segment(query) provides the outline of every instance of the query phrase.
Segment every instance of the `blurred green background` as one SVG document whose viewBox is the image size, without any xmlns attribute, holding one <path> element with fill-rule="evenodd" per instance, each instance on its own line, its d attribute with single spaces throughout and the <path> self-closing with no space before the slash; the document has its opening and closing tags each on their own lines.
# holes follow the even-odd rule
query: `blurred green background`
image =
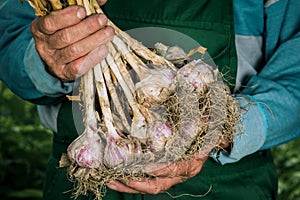
<svg viewBox="0 0 300 200">
<path fill-rule="evenodd" d="M 45 168 L 51 147 L 52 138 L 52 134 L 41 126 L 37 115 L 36 108 L 34 105 L 24 101 L 17 97 L 0 82 L 0 173 L 0 196 L 2 200 L 42 200 L 42 188 Z M 279 200 L 295 200 L 300 199 L 300 139 L 299 139 L 272 149 L 279 176 Z"/>
</svg>

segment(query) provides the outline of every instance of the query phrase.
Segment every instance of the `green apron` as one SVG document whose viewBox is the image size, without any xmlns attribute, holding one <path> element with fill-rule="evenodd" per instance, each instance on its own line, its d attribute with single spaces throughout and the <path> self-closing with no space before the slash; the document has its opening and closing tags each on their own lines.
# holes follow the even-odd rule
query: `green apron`
<svg viewBox="0 0 300 200">
<path fill-rule="evenodd" d="M 236 57 L 234 41 L 232 2 L 231 0 L 196 0 L 192 1 L 178 0 L 154 0 L 150 1 L 132 0 L 109 0 L 105 7 L 105 12 L 120 28 L 124 30 L 141 27 L 161 27 L 176 30 L 189 36 L 207 48 L 210 55 L 221 71 L 226 72 L 229 83 L 233 85 L 235 80 L 229 77 L 235 77 L 236 71 Z M 190 195 L 184 195 L 176 199 L 185 200 L 194 199 L 217 200 L 215 199 L 230 200 L 254 200 L 277 199 L 277 178 L 276 171 L 271 155 L 269 151 L 261 151 L 244 158 L 240 161 L 235 163 L 222 166 L 210 158 L 205 164 L 202 170 L 197 176 L 182 183 L 174 186 L 168 191 L 173 197 L 165 193 L 154 195 L 140 194 L 136 195 L 121 193 L 108 189 L 106 195 L 103 200 L 172 200 L 176 196 L 184 194 L 192 194 Z M 53 146 L 53 151 L 47 167 L 44 189 L 44 200 L 66 200 L 72 198 L 72 193 L 73 183 L 68 181 L 65 168 L 58 168 L 58 163 L 62 153 L 65 152 L 68 146 L 78 135 L 73 118 L 80 118 L 80 116 L 73 115 L 71 102 L 66 101 L 62 106 L 57 119 L 58 125 L 58 132 L 54 133 Z M 91 194 L 87 196 L 80 196 L 77 200 L 91 200 L 95 197 Z"/>
</svg>

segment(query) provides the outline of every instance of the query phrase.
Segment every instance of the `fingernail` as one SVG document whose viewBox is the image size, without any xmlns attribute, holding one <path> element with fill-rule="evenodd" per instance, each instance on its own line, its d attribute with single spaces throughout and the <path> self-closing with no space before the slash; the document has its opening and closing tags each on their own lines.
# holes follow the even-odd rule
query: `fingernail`
<svg viewBox="0 0 300 200">
<path fill-rule="evenodd" d="M 114 29 L 110 27 L 106 27 L 105 32 L 106 36 L 110 37 L 114 35 Z"/>
<path fill-rule="evenodd" d="M 86 13 L 84 8 L 80 7 L 77 12 L 77 17 L 80 19 L 84 19 L 86 17 Z"/>
<path fill-rule="evenodd" d="M 99 21 L 100 26 L 104 26 L 106 24 L 107 18 L 105 15 L 101 14 L 100 14 L 98 18 L 98 23 Z"/>
</svg>

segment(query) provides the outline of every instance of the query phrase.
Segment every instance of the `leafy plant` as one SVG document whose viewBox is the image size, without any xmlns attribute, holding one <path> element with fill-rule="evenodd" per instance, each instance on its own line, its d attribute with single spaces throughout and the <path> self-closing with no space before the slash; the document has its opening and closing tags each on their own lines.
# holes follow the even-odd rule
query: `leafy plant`
<svg viewBox="0 0 300 200">
<path fill-rule="evenodd" d="M 36 110 L 36 106 L 17 97 L 8 89 L 2 84 L 0 84 L 0 93 L 1 97 L 0 102 L 0 122 L 1 126 L 0 133 L 1 138 L 0 143 L 0 191 L 1 199 L 28 199 L 33 200 L 42 199 L 42 190 L 45 167 L 50 151 L 52 138 L 52 134 L 41 126 Z"/>
<path fill-rule="evenodd" d="M 272 149 L 273 154 L 274 156 L 274 160 L 277 167 L 279 178 L 279 190 L 278 188 L 279 196 L 279 200 L 293 200 L 300 199 L 300 160 L 299 153 L 300 139 L 298 139 L 285 144 L 284 144 Z"/>
</svg>

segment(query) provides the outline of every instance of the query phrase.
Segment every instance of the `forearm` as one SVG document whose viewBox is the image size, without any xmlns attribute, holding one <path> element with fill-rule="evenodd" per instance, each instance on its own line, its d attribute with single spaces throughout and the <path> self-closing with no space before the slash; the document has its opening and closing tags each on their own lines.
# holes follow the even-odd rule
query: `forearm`
<svg viewBox="0 0 300 200">
<path fill-rule="evenodd" d="M 254 97 L 263 110 L 264 116 L 266 120 L 265 124 L 267 128 L 266 133 L 266 139 L 263 145 L 260 149 L 264 149 L 272 147 L 299 137 L 300 135 L 299 123 L 300 119 L 300 58 L 298 54 L 298 50 L 300 47 L 300 32 L 289 40 L 281 45 L 273 55 L 258 76 L 253 76 L 248 83 L 248 87 L 243 90 L 243 93 L 248 94 Z"/>
<path fill-rule="evenodd" d="M 270 148 L 281 144 L 287 142 L 300 136 L 299 122 L 300 118 L 300 58 L 297 51 L 300 47 L 300 16 L 296 8 L 300 6 L 300 2 L 295 0 L 289 1 L 285 0 L 266 5 L 263 8 L 260 4 L 262 15 L 254 8 L 250 11 L 244 7 L 240 1 L 235 1 L 236 34 L 238 34 L 236 42 L 238 52 L 239 70 L 242 75 L 238 79 L 238 83 L 242 83 L 242 87 L 237 89 L 241 92 L 236 95 L 236 99 L 241 105 L 245 109 L 240 122 L 242 128 L 240 134 L 235 135 L 233 148 L 230 154 L 223 154 L 219 155 L 219 161 L 223 164 L 235 162 L 252 153 L 261 150 Z M 251 16 L 261 16 L 257 18 Z M 247 81 L 243 81 L 246 76 Z M 215 152 L 212 156 L 217 156 Z"/>
<path fill-rule="evenodd" d="M 16 1 L 4 0 L 0 7 L 0 33 L 1 37 L 0 44 L 0 78 L 14 93 L 22 98 L 38 104 L 46 104 L 55 103 L 61 99 L 64 94 L 71 92 L 73 83 L 63 84 L 57 79 L 46 72 L 44 64 L 36 51 L 30 30 L 30 24 L 35 17 L 33 9 L 26 3 L 21 4 L 20 2 Z"/>
<path fill-rule="evenodd" d="M 220 154 L 218 160 L 223 164 L 235 162 L 246 156 L 259 150 L 267 149 L 281 144 L 287 142 L 300 136 L 299 122 L 300 120 L 300 59 L 296 51 L 300 46 L 300 33 L 281 45 L 266 64 L 260 73 L 252 76 L 240 94 L 236 95 L 236 99 L 244 109 L 242 117 L 240 122 L 241 132 L 237 132 L 234 139 L 234 144 L 230 154 Z"/>
</svg>

